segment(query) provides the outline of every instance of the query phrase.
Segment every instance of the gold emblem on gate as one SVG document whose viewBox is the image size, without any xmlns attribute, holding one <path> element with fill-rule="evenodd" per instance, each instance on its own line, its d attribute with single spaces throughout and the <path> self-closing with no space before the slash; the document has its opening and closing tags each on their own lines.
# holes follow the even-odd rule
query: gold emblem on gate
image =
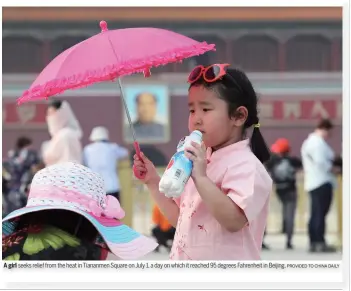
<svg viewBox="0 0 351 291">
<path fill-rule="evenodd" d="M 35 117 L 36 111 L 36 106 L 33 104 L 24 104 L 26 105 L 17 106 L 16 109 L 19 120 L 22 124 L 24 124 L 30 121 Z"/>
</svg>

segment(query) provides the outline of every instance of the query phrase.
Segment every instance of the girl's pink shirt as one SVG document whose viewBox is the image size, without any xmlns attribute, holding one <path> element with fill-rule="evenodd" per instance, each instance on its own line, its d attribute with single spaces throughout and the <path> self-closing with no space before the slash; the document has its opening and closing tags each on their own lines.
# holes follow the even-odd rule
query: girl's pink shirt
<svg viewBox="0 0 351 291">
<path fill-rule="evenodd" d="M 249 223 L 239 231 L 232 233 L 223 228 L 211 214 L 202 200 L 192 180 L 189 180 L 181 197 L 175 200 L 180 210 L 175 236 L 170 256 L 171 260 L 259 260 L 264 232 L 268 215 L 270 194 L 272 190 L 272 181 L 264 166 L 255 156 L 250 149 L 249 140 L 244 140 L 213 152 L 208 148 L 207 153 L 208 164 L 207 169 L 207 175 L 231 200 L 243 210 Z"/>
</svg>

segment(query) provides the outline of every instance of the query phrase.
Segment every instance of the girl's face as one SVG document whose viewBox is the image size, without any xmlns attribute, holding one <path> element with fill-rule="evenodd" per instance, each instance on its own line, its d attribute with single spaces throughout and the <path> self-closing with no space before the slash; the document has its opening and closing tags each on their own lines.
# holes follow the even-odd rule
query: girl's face
<svg viewBox="0 0 351 291">
<path fill-rule="evenodd" d="M 242 127 L 246 119 L 238 118 L 230 118 L 228 114 L 228 107 L 225 101 L 217 97 L 216 93 L 212 90 L 209 90 L 201 86 L 195 86 L 190 88 L 188 96 L 189 114 L 189 119 L 188 123 L 189 131 L 198 130 L 203 133 L 203 140 L 206 146 L 214 148 L 215 150 L 241 140 L 242 132 Z"/>
</svg>

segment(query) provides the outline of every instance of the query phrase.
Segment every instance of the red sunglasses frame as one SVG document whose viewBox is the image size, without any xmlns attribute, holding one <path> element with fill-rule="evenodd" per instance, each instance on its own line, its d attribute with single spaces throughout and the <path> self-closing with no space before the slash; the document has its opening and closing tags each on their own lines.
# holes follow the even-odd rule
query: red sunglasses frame
<svg viewBox="0 0 351 291">
<path fill-rule="evenodd" d="M 188 77 L 188 83 L 192 84 L 193 83 L 197 81 L 201 77 L 208 83 L 216 82 L 216 81 L 220 79 L 224 76 L 226 75 L 226 68 L 230 66 L 230 64 L 214 64 L 207 67 L 205 67 L 201 65 L 195 67 L 190 73 Z M 206 72 L 213 67 L 216 66 L 220 68 L 220 70 L 219 74 L 212 79 L 210 79 L 206 78 Z M 190 77 L 193 75 L 195 70 L 198 70 L 199 68 L 200 70 L 197 76 L 191 79 Z"/>
</svg>

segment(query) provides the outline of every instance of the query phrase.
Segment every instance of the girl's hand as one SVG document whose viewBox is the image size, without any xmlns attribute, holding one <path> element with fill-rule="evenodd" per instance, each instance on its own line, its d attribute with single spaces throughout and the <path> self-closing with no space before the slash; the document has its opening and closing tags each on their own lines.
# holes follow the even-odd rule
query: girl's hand
<svg viewBox="0 0 351 291">
<path fill-rule="evenodd" d="M 141 152 L 141 159 L 135 154 L 133 158 L 134 160 L 134 166 L 136 170 L 142 172 L 140 173 L 145 173 L 145 177 L 144 175 L 143 178 L 138 180 L 140 181 L 147 185 L 153 183 L 158 183 L 159 179 L 159 176 L 153 163 Z"/>
<path fill-rule="evenodd" d="M 189 159 L 193 161 L 193 168 L 192 173 L 191 175 L 195 182 L 198 179 L 203 177 L 207 177 L 206 170 L 207 166 L 206 147 L 204 143 L 200 145 L 196 142 L 192 142 L 190 147 L 185 148 L 185 154 Z"/>
</svg>

